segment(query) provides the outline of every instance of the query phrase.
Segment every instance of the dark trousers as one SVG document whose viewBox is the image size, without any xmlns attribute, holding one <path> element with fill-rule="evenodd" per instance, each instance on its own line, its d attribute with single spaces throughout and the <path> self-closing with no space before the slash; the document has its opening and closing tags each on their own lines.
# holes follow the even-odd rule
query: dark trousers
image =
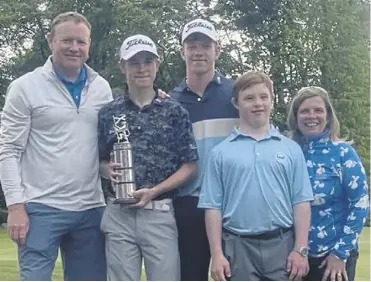
<svg viewBox="0 0 371 282">
<path fill-rule="evenodd" d="M 197 209 L 198 197 L 188 196 L 178 197 L 174 200 L 174 207 L 175 215 L 178 231 L 178 238 L 181 268 L 181 281 L 207 281 L 208 279 L 209 266 L 210 262 L 210 251 L 206 231 L 204 209 Z"/>
<path fill-rule="evenodd" d="M 319 267 L 322 262 L 327 256 L 326 256 L 318 258 L 310 257 L 309 258 L 309 264 L 310 270 L 307 276 L 303 278 L 303 281 L 321 281 L 326 267 L 320 268 Z M 350 281 L 354 281 L 355 277 L 356 265 L 359 255 L 358 251 L 354 250 L 350 253 L 350 256 L 347 261 L 346 265 L 346 269 L 349 282 Z M 329 276 L 328 281 L 331 280 Z M 344 277 L 342 279 L 344 282 Z"/>
</svg>

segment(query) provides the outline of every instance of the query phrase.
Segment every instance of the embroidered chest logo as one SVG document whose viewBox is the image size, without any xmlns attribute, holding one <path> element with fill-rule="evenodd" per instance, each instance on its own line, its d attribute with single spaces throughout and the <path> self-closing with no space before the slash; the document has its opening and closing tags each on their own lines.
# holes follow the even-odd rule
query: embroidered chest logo
<svg viewBox="0 0 371 282">
<path fill-rule="evenodd" d="M 277 152 L 276 156 L 276 160 L 281 162 L 285 161 L 286 158 L 285 154 L 284 154 L 281 152 Z"/>
</svg>

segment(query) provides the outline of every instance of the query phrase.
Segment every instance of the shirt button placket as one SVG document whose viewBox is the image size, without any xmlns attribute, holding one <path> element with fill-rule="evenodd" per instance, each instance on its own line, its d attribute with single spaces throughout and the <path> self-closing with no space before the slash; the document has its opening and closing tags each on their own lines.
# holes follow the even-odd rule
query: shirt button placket
<svg viewBox="0 0 371 282">
<path fill-rule="evenodd" d="M 256 141 L 255 146 L 255 158 L 257 162 L 260 162 L 260 153 L 261 155 L 260 150 L 260 146 L 259 141 Z"/>
<path fill-rule="evenodd" d="M 138 130 L 141 130 L 141 126 L 139 124 L 137 127 Z M 138 112 L 138 115 L 141 115 L 142 113 L 142 112 L 140 109 Z"/>
</svg>

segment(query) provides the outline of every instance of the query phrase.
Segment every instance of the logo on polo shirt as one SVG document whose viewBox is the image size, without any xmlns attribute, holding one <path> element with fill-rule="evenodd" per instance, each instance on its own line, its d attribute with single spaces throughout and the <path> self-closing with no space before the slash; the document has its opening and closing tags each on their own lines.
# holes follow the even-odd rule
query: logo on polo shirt
<svg viewBox="0 0 371 282">
<path fill-rule="evenodd" d="M 281 152 L 277 152 L 276 157 L 277 160 L 280 161 L 284 161 L 286 158 L 285 154 L 284 154 Z"/>
<path fill-rule="evenodd" d="M 153 43 L 152 43 L 149 41 L 141 39 L 133 39 L 129 41 L 128 40 L 127 47 L 124 49 L 127 50 L 132 47 L 138 45 L 147 45 L 153 48 Z"/>
<path fill-rule="evenodd" d="M 193 22 L 186 26 L 185 32 L 188 32 L 190 29 L 198 27 L 206 28 L 210 30 L 211 31 L 213 31 L 213 28 L 209 25 L 202 22 Z"/>
</svg>

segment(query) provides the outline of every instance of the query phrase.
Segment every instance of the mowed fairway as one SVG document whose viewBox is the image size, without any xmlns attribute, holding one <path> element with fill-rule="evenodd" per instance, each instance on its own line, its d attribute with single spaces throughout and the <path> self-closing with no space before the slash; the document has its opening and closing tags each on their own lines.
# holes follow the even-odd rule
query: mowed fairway
<svg viewBox="0 0 371 282">
<path fill-rule="evenodd" d="M 15 281 L 19 280 L 17 260 L 17 256 L 15 244 L 10 240 L 6 232 L 0 231 L 0 281 Z M 365 228 L 361 235 L 360 242 L 360 257 L 357 264 L 357 271 L 356 280 L 366 281 L 370 281 L 370 228 Z M 63 275 L 62 274 L 61 262 L 59 258 L 57 261 L 55 270 L 53 276 L 53 280 L 62 280 Z M 144 279 L 144 273 L 141 278 Z"/>
</svg>

